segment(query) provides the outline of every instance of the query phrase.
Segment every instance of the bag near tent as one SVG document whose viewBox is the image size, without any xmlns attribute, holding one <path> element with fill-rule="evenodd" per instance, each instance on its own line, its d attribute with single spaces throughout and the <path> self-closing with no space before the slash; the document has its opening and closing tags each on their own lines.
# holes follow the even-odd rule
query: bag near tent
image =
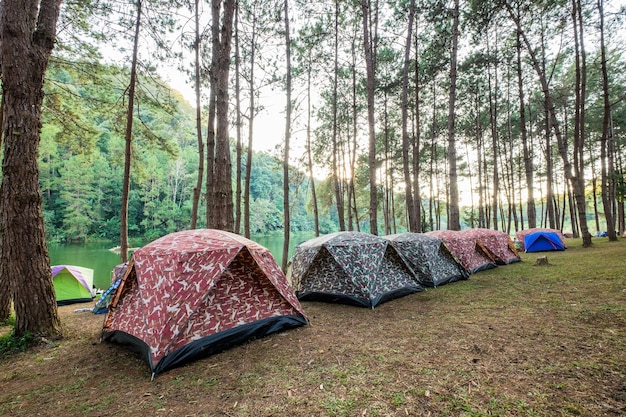
<svg viewBox="0 0 626 417">
<path fill-rule="evenodd" d="M 298 245 L 292 258 L 290 273 L 293 286 L 300 300 L 307 300 L 342 303 L 372 308 L 378 304 L 425 289 L 414 277 L 411 271 L 388 240 L 368 233 L 354 232 L 338 232 L 309 240 Z"/>
<path fill-rule="evenodd" d="M 92 313 L 97 314 L 104 314 L 108 312 L 108 308 L 116 291 L 119 286 L 127 268 L 129 262 L 124 262 L 126 263 L 119 264 L 115 266 L 112 272 L 112 283 L 107 290 L 103 292 L 92 310 Z"/>
<path fill-rule="evenodd" d="M 129 345 L 143 356 L 149 365 L 153 376 L 166 370 L 220 351 L 249 340 L 306 324 L 307 320 L 298 300 L 277 263 L 268 250 L 252 241 L 231 233 L 208 229 L 198 229 L 167 235 L 135 251 L 110 305 L 103 329 L 103 340 Z"/>
<path fill-rule="evenodd" d="M 72 265 L 57 265 L 51 267 L 53 285 L 56 297 L 57 305 L 61 306 L 76 303 L 91 302 L 94 297 L 93 282 L 93 277 L 94 273 L 93 269 Z"/>
<path fill-rule="evenodd" d="M 466 279 L 470 276 L 465 270 L 454 258 L 444 243 L 442 239 L 436 237 L 418 233 L 403 233 L 385 236 L 383 237 L 390 241 L 392 245 L 410 268 L 422 284 L 429 287 L 435 287 L 460 280 Z"/>
</svg>

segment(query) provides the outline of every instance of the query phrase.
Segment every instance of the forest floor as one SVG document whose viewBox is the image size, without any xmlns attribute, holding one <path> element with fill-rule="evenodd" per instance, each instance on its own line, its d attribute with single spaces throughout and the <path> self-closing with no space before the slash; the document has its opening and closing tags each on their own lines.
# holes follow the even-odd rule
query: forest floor
<svg viewBox="0 0 626 417">
<path fill-rule="evenodd" d="M 0 360 L 0 415 L 17 416 L 409 416 L 626 416 L 626 240 L 610 243 L 606 238 L 594 238 L 593 248 L 583 249 L 580 240 L 568 239 L 568 251 L 521 255 L 524 261 L 471 275 L 469 280 L 443 286 L 387 302 L 372 309 L 311 302 L 302 303 L 311 325 L 268 336 L 159 374 L 152 382 L 147 364 L 134 353 L 120 345 L 98 342 L 104 316 L 73 310 L 92 307 L 93 303 L 59 307 L 65 331 L 64 339 L 44 343 L 24 352 Z M 550 266 L 533 266 L 537 257 L 547 255 Z"/>
</svg>

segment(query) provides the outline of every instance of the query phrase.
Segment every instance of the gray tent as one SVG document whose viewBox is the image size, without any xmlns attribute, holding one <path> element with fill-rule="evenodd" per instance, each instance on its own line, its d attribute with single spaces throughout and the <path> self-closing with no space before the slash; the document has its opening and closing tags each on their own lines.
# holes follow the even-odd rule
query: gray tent
<svg viewBox="0 0 626 417">
<path fill-rule="evenodd" d="M 440 285 L 460 280 L 466 279 L 470 276 L 465 269 L 457 262 L 445 245 L 442 239 L 436 237 L 418 233 L 403 233 L 383 237 L 389 240 L 403 259 L 423 285 L 430 287 L 436 287 Z"/>
<path fill-rule="evenodd" d="M 388 240 L 368 233 L 352 232 L 338 232 L 309 240 L 297 246 L 292 262 L 290 273 L 293 287 L 299 299 L 343 303 L 374 308 L 377 304 L 415 292 L 423 290 L 423 286 L 415 279 L 411 271 Z"/>
</svg>

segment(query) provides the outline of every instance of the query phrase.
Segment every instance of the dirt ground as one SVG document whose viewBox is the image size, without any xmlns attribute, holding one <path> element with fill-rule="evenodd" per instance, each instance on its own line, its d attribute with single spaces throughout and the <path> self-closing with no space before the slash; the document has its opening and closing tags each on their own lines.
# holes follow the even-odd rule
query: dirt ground
<svg viewBox="0 0 626 417">
<path fill-rule="evenodd" d="M 98 341 L 104 316 L 74 310 L 92 307 L 93 303 L 59 307 L 67 337 L 0 361 L 0 415 L 15 416 L 390 416 L 626 416 L 626 274 L 619 265 L 626 257 L 626 243 L 622 242 L 607 255 L 602 248 L 592 250 L 596 256 L 622 257 L 614 266 L 605 259 L 592 270 L 578 249 L 548 255 L 552 266 L 533 267 L 534 256 L 523 255 L 525 261 L 472 275 L 470 279 L 387 302 L 373 309 L 312 302 L 303 303 L 310 325 L 260 339 L 166 372 L 151 381 L 148 365 L 126 347 Z"/>
</svg>

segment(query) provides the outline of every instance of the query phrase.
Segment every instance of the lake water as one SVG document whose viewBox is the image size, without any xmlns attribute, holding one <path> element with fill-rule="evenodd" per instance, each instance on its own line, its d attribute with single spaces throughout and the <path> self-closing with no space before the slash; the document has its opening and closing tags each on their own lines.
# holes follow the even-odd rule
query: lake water
<svg viewBox="0 0 626 417">
<path fill-rule="evenodd" d="M 120 254 L 109 250 L 116 244 L 104 242 L 96 243 L 72 244 L 49 244 L 48 247 L 50 255 L 51 265 L 75 265 L 90 268 L 94 270 L 94 286 L 103 290 L 109 287 L 111 280 L 113 267 L 120 263 Z M 278 236 L 254 236 L 252 240 L 269 249 L 280 266 L 282 261 L 283 239 L 282 235 Z M 289 255 L 291 258 L 298 244 L 315 236 L 312 234 L 306 235 L 296 235 L 291 237 Z"/>
</svg>

